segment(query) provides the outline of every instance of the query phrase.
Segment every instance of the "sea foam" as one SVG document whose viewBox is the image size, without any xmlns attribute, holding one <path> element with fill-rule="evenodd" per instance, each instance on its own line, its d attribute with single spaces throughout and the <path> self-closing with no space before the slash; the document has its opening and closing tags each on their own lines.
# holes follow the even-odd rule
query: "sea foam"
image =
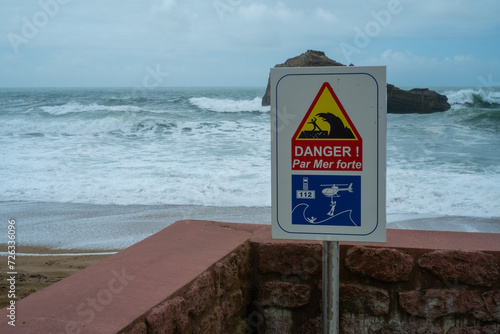
<svg viewBox="0 0 500 334">
<path fill-rule="evenodd" d="M 79 103 L 74 102 L 70 102 L 62 105 L 48 106 L 43 106 L 39 108 L 49 114 L 59 116 L 74 113 L 93 112 L 100 111 L 131 112 L 139 112 L 144 110 L 140 107 L 129 105 L 119 105 L 109 106 L 96 104 L 94 103 L 86 105 Z"/>
<path fill-rule="evenodd" d="M 231 112 L 248 112 L 250 111 L 267 112 L 271 109 L 268 107 L 263 107 L 261 104 L 261 98 L 256 97 L 252 100 L 242 100 L 222 99 L 203 97 L 194 97 L 189 99 L 190 103 L 199 108 L 212 111 L 224 113 Z"/>
</svg>

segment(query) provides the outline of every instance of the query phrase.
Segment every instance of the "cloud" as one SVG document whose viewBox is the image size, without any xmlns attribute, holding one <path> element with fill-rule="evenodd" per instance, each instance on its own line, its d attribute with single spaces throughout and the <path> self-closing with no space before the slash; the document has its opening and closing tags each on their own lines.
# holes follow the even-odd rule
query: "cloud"
<svg viewBox="0 0 500 334">
<path fill-rule="evenodd" d="M 439 72 L 456 66 L 455 73 L 468 71 L 462 67 L 471 67 L 480 75 L 487 75 L 494 70 L 484 71 L 498 53 L 500 23 L 496 17 L 500 9 L 500 1 L 486 0 L 476 3 L 464 0 L 422 0 L 418 2 L 409 0 L 340 1 L 318 0 L 313 4 L 298 0 L 146 0 L 70 1 L 59 9 L 29 42 L 20 45 L 17 58 L 6 36 L 10 32 L 22 33 L 23 17 L 30 21 L 42 8 L 37 0 L 15 3 L 10 0 L 0 0 L 2 8 L 0 15 L 0 54 L 4 63 L 0 68 L 0 79 L 5 80 L 30 81 L 37 68 L 52 74 L 50 80 L 78 82 L 78 76 L 83 75 L 91 82 L 92 76 L 99 80 L 120 78 L 119 84 L 133 84 L 140 79 L 145 67 L 160 64 L 170 73 L 169 81 L 182 76 L 183 84 L 190 79 L 196 84 L 201 81 L 210 83 L 215 73 L 229 73 L 252 67 L 251 77 L 262 67 L 263 81 L 267 80 L 268 68 L 308 49 L 316 49 L 343 63 L 349 63 L 339 47 L 343 42 L 357 49 L 350 54 L 355 65 L 388 64 L 391 74 L 396 67 L 408 79 L 410 75 L 423 76 L 414 68 L 417 63 L 422 68 L 434 68 Z M 380 16 L 397 4 L 397 10 L 392 10 L 390 19 Z M 482 68 L 476 67 L 479 62 L 485 64 Z M 368 37 L 360 38 L 361 32 Z"/>
<path fill-rule="evenodd" d="M 394 51 L 391 49 L 386 49 L 380 56 L 380 61 L 390 64 L 398 65 L 400 64 L 405 66 L 412 64 L 434 64 L 438 66 L 452 65 L 455 66 L 464 66 L 472 63 L 476 60 L 470 55 L 454 55 L 445 57 L 441 59 L 434 57 L 430 57 L 422 55 L 415 54 L 409 51 Z"/>
<path fill-rule="evenodd" d="M 395 36 L 416 37 L 438 37 L 442 38 L 460 36 L 482 33 L 486 33 L 499 26 L 498 15 L 500 11 L 500 2 L 493 0 L 489 0 L 478 2 L 472 2 L 465 0 L 442 0 L 438 1 L 430 0 L 422 0 L 417 2 L 408 0 L 400 0 L 402 11 L 400 15 L 388 29 L 389 32 Z"/>
<path fill-rule="evenodd" d="M 237 48 L 243 51 L 267 50 L 283 47 L 282 42 L 286 40 L 290 40 L 293 35 L 297 41 L 304 30 L 303 22 L 304 22 L 303 12 L 299 9 L 293 8 L 282 2 L 269 3 L 256 2 L 248 3 L 242 1 L 239 6 L 227 8 L 222 14 L 221 19 L 216 22 L 211 21 L 208 28 L 209 32 L 205 31 L 201 32 L 207 37 L 203 40 L 206 42 L 210 41 L 209 49 L 217 46 L 225 50 L 233 51 Z M 228 0 L 228 4 L 233 3 Z"/>
<path fill-rule="evenodd" d="M 153 4 L 152 8 L 154 12 L 168 12 L 173 9 L 176 5 L 176 0 L 158 0 Z"/>
<path fill-rule="evenodd" d="M 325 8 L 317 7 L 315 11 L 315 15 L 321 20 L 325 21 L 329 23 L 334 23 L 338 21 L 337 17 L 329 11 L 324 9 Z"/>
<path fill-rule="evenodd" d="M 237 12 L 239 17 L 247 21 L 252 21 L 254 22 L 263 20 L 271 14 L 271 11 L 269 7 L 263 4 L 255 3 L 248 6 L 240 6 Z"/>
<path fill-rule="evenodd" d="M 302 12 L 299 10 L 293 10 L 288 7 L 282 2 L 278 2 L 271 6 L 266 4 L 258 3 L 253 3 L 247 6 L 243 5 L 239 7 L 235 19 L 242 19 L 248 22 L 260 22 L 265 21 L 276 24 L 277 21 L 282 23 L 301 22 L 302 20 Z"/>
<path fill-rule="evenodd" d="M 454 65 L 461 65 L 459 66 L 466 65 L 476 60 L 470 55 L 455 55 L 452 57 L 447 57 L 443 60 L 447 63 L 450 63 Z"/>
<path fill-rule="evenodd" d="M 442 57 L 436 57 L 413 53 L 407 50 L 401 51 L 396 51 L 391 49 L 387 49 L 378 56 L 370 58 L 366 65 L 387 65 L 388 82 L 401 86 L 418 87 L 441 86 L 463 86 L 476 84 L 476 78 L 483 73 L 487 73 L 489 66 L 476 59 L 471 55 L 463 55 L 459 54 Z"/>
<path fill-rule="evenodd" d="M 386 49 L 380 56 L 381 61 L 391 63 L 393 64 L 398 63 L 406 64 L 413 63 L 425 63 L 438 61 L 435 57 L 430 59 L 424 56 L 414 54 L 409 51 L 394 51 L 391 49 Z"/>
</svg>

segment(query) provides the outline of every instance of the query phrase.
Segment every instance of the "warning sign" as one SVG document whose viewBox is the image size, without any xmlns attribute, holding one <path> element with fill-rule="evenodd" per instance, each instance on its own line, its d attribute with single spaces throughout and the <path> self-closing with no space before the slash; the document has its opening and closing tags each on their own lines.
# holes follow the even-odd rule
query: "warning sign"
<svg viewBox="0 0 500 334">
<path fill-rule="evenodd" d="M 362 171 L 363 167 L 362 150 L 362 139 L 355 126 L 329 83 L 325 82 L 320 89 L 297 129 L 292 138 L 292 170 L 331 170 Z"/>
<path fill-rule="evenodd" d="M 270 77 L 271 97 L 271 123 L 272 237 L 280 239 L 380 242 L 385 241 L 386 199 L 385 187 L 386 151 L 386 68 L 382 66 L 365 67 L 346 66 L 342 67 L 283 67 L 271 69 Z"/>
</svg>

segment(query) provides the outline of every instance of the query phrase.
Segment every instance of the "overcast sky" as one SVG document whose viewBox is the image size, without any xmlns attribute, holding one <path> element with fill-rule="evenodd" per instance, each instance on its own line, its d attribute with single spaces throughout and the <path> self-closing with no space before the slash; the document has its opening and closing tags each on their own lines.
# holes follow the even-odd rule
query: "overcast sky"
<svg viewBox="0 0 500 334">
<path fill-rule="evenodd" d="M 0 0 L 0 87 L 35 86 L 75 86 L 79 87 L 114 86 L 266 86 L 269 68 L 309 49 L 324 51 L 330 58 L 345 64 L 387 66 L 388 82 L 403 87 L 469 86 L 500 85 L 500 0 L 372 0 L 290 0 L 286 1 L 264 0 Z"/>
</svg>

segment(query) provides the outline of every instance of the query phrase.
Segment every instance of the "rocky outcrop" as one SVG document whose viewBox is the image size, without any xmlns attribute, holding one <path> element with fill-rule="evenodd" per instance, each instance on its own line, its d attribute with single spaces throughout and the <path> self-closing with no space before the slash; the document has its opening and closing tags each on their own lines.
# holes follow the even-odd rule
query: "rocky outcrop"
<svg viewBox="0 0 500 334">
<path fill-rule="evenodd" d="M 312 50 L 308 50 L 308 51 L 300 55 L 293 58 L 288 59 L 285 63 L 276 65 L 276 67 L 307 67 L 328 66 L 346 66 L 327 57 L 324 52 Z"/>
<path fill-rule="evenodd" d="M 450 108 L 447 97 L 436 92 L 425 88 L 423 89 L 417 88 L 407 91 L 396 87 L 388 83 L 387 88 L 387 112 L 392 113 L 428 113 L 445 111 Z M 346 66 L 327 57 L 324 52 L 320 51 L 308 50 L 308 51 L 296 57 L 289 59 L 284 63 L 276 65 L 275 67 L 306 67 L 329 66 Z M 265 94 L 262 99 L 262 106 L 270 106 L 270 82 L 269 79 Z"/>
<path fill-rule="evenodd" d="M 391 84 L 387 84 L 387 112 L 392 113 L 424 113 L 441 112 L 450 109 L 450 105 L 447 97 L 427 88 L 422 89 L 416 88 L 408 91 L 400 89 Z"/>
<path fill-rule="evenodd" d="M 274 67 L 307 67 L 330 66 L 346 66 L 329 58 L 322 51 L 308 50 L 308 51 L 298 56 L 289 59 L 284 62 L 286 63 L 278 64 Z M 262 106 L 270 106 L 270 79 L 268 79 L 268 83 L 265 94 L 262 99 Z"/>
</svg>

